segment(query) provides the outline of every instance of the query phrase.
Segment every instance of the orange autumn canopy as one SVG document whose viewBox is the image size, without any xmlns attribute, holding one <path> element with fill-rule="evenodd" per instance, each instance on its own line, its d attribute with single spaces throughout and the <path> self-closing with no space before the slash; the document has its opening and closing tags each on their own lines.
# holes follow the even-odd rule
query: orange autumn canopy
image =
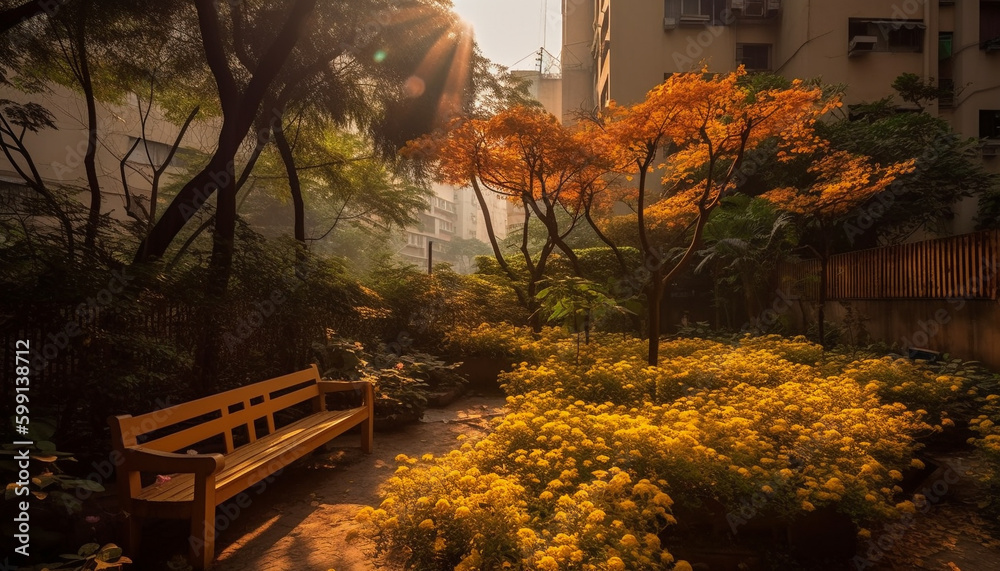
<svg viewBox="0 0 1000 571">
<path fill-rule="evenodd" d="M 455 121 L 448 131 L 411 142 L 403 153 L 436 160 L 436 174 L 440 181 L 459 186 L 468 184 L 475 178 L 486 187 L 513 200 L 519 200 L 525 195 L 530 198 L 571 205 L 592 189 L 598 178 L 609 169 L 610 164 L 592 141 L 563 127 L 553 115 L 537 108 L 517 107 L 499 113 L 487 119 L 469 119 Z"/>
<path fill-rule="evenodd" d="M 815 160 L 807 172 L 815 177 L 814 182 L 806 188 L 781 188 L 765 193 L 763 197 L 782 209 L 820 221 L 831 221 L 847 214 L 859 205 L 885 189 L 900 176 L 913 171 L 915 161 L 911 160 L 884 167 L 871 164 L 868 158 L 843 151 L 830 151 Z"/>
</svg>

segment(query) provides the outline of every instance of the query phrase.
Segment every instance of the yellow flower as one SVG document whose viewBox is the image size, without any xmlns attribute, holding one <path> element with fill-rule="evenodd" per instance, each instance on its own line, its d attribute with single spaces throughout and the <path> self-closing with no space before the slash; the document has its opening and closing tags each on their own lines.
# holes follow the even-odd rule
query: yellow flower
<svg viewBox="0 0 1000 571">
<path fill-rule="evenodd" d="M 435 525 L 433 519 L 425 519 L 417 526 L 421 529 L 427 530 L 434 529 Z"/>
<path fill-rule="evenodd" d="M 607 563 L 607 567 L 608 571 L 625 571 L 625 565 L 621 558 L 615 556 L 608 559 Z"/>
<path fill-rule="evenodd" d="M 559 565 L 555 559 L 551 556 L 546 555 L 540 559 L 536 565 L 537 569 L 544 571 L 556 571 L 559 569 Z"/>
</svg>

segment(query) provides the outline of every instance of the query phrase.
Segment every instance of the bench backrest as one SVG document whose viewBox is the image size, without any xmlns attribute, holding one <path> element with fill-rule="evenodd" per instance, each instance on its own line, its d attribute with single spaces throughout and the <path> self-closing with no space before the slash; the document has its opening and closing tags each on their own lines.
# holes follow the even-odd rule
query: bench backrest
<svg viewBox="0 0 1000 571">
<path fill-rule="evenodd" d="M 144 447 L 165 452 L 181 451 L 199 442 L 222 435 L 225 441 L 226 453 L 234 450 L 234 431 L 245 428 L 251 443 L 258 438 L 256 422 L 266 419 L 268 434 L 275 431 L 274 413 L 316 398 L 317 407 L 323 407 L 318 384 L 320 377 L 316 364 L 308 369 L 137 416 L 118 417 L 124 447 L 134 445 L 144 436 L 156 432 L 166 433 L 140 443 Z M 193 424 L 169 433 L 169 428 L 182 423 Z"/>
</svg>

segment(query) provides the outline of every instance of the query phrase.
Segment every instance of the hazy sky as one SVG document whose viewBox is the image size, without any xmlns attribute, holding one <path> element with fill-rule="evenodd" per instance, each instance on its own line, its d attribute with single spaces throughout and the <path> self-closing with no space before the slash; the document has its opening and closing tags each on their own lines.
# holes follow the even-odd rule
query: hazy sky
<svg viewBox="0 0 1000 571">
<path fill-rule="evenodd" d="M 542 44 L 543 10 L 547 9 L 545 45 L 548 51 L 558 58 L 561 43 L 560 0 L 453 0 L 456 12 L 474 27 L 477 40 L 485 56 L 500 64 L 517 69 L 529 69 L 536 65 L 534 54 Z"/>
</svg>

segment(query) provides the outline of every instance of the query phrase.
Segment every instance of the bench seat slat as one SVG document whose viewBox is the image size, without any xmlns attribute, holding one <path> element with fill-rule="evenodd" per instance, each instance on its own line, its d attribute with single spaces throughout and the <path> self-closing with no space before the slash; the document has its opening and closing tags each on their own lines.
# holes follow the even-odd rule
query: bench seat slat
<svg viewBox="0 0 1000 571">
<path fill-rule="evenodd" d="M 216 501 L 220 502 L 253 485 L 280 467 L 285 466 L 312 450 L 308 445 L 310 440 L 316 440 L 317 445 L 329 439 L 327 433 L 342 425 L 345 430 L 354 425 L 349 421 L 359 415 L 367 414 L 364 407 L 354 409 L 326 412 L 312 415 L 289 425 L 252 443 L 238 448 L 226 457 L 226 467 L 216 475 Z M 191 502 L 193 498 L 194 476 L 189 474 L 173 475 L 170 481 L 144 488 L 135 499 L 141 502 L 159 503 L 168 502 Z"/>
</svg>

